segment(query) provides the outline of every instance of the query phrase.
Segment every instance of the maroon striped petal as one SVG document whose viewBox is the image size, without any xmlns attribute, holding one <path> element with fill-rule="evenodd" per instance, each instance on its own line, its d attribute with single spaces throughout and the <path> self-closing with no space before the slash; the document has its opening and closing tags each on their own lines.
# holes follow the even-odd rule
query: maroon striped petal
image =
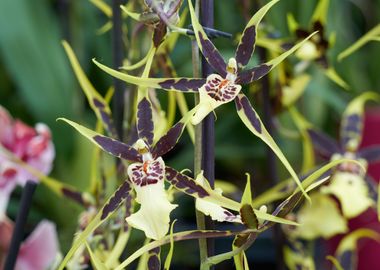
<svg viewBox="0 0 380 270">
<path fill-rule="evenodd" d="M 162 156 L 168 152 L 175 146 L 179 139 L 185 127 L 186 126 L 184 122 L 178 122 L 163 136 L 159 139 L 151 151 L 153 158 L 156 158 Z"/>
<path fill-rule="evenodd" d="M 342 152 L 338 144 L 335 140 L 321 132 L 315 130 L 309 129 L 307 131 L 317 152 L 323 156 L 324 158 L 328 159 L 335 153 L 340 153 Z"/>
<path fill-rule="evenodd" d="M 358 156 L 364 159 L 368 162 L 368 164 L 379 162 L 380 162 L 380 145 L 376 145 L 374 146 L 366 147 L 358 152 Z"/>
<path fill-rule="evenodd" d="M 138 151 L 131 146 L 128 145 L 121 142 L 105 136 L 99 135 L 97 135 L 93 137 L 93 139 L 102 149 L 108 153 L 117 157 L 123 159 L 136 162 L 142 162 L 142 158 Z"/>
<path fill-rule="evenodd" d="M 118 189 L 114 192 L 113 196 L 108 200 L 106 204 L 103 208 L 102 211 L 101 220 L 105 219 L 118 208 L 121 204 L 126 198 L 131 196 L 130 192 L 132 190 L 129 182 L 125 181 L 124 183 L 120 185 Z"/>
<path fill-rule="evenodd" d="M 160 270 L 161 268 L 160 253 L 161 249 L 160 247 L 156 247 L 148 252 L 149 255 L 147 264 L 148 268 L 148 270 Z"/>
<path fill-rule="evenodd" d="M 145 97 L 143 97 L 140 101 L 137 106 L 137 125 L 138 137 L 143 140 L 150 146 L 153 144 L 154 130 L 153 118 L 152 113 L 152 105 L 149 100 Z"/>
<path fill-rule="evenodd" d="M 242 34 L 242 36 L 235 53 L 235 58 L 239 67 L 242 68 L 247 65 L 247 64 L 251 58 L 255 48 L 256 34 L 256 25 L 252 25 L 252 26 L 246 28 Z"/>
<path fill-rule="evenodd" d="M 210 196 L 209 192 L 204 189 L 201 185 L 197 183 L 190 177 L 181 173 L 170 167 L 166 166 L 165 173 L 166 171 L 166 180 L 176 188 L 189 195 L 195 197 L 199 198 L 203 198 L 209 196 Z"/>
<path fill-rule="evenodd" d="M 161 88 L 168 90 L 176 90 L 186 92 L 198 92 L 198 90 L 206 81 L 206 79 L 199 79 L 179 78 L 175 78 L 171 79 L 163 80 L 162 81 L 158 83 Z"/>
<path fill-rule="evenodd" d="M 235 82 L 237 83 L 235 84 L 248 84 L 250 83 L 258 80 L 267 74 L 271 70 L 271 66 L 266 64 L 262 64 L 253 68 L 239 73 L 237 78 Z"/>
<path fill-rule="evenodd" d="M 340 141 L 342 148 L 351 151 L 356 151 L 359 146 L 361 139 L 362 135 L 363 121 L 363 117 L 361 114 L 355 113 L 351 113 L 353 114 L 344 115 L 342 121 L 340 132 L 341 136 L 340 137 Z M 351 143 L 354 142 L 356 143 Z"/>
</svg>

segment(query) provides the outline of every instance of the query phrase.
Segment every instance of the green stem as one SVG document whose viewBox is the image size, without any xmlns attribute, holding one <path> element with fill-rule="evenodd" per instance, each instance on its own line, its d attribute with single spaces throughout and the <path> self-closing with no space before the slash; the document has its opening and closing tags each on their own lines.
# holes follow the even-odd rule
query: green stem
<svg viewBox="0 0 380 270">
<path fill-rule="evenodd" d="M 195 176 L 199 174 L 201 170 L 202 162 L 202 126 L 203 125 L 199 124 L 195 126 L 194 155 L 194 174 Z M 199 49 L 195 38 L 192 42 L 192 55 L 193 77 L 199 77 L 201 72 L 200 71 L 200 60 Z M 207 251 L 207 239 L 202 238 L 198 240 L 199 244 L 200 256 L 201 268 L 204 261 L 206 261 L 208 252 Z M 205 230 L 206 226 L 205 221 L 205 216 L 200 212 L 196 210 L 196 214 L 197 230 Z M 195 11 L 198 18 L 199 16 L 200 4 L 200 0 L 196 0 L 195 5 Z M 199 96 L 200 95 L 196 94 L 194 100 L 195 98 L 195 104 L 199 104 Z"/>
</svg>

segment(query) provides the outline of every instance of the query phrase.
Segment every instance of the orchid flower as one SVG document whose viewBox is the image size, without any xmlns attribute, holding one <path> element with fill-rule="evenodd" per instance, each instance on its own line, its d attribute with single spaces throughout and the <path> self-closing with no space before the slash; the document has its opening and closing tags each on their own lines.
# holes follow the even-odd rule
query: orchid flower
<svg viewBox="0 0 380 270">
<path fill-rule="evenodd" d="M 288 23 L 290 31 L 294 33 L 297 40 L 301 40 L 308 36 L 313 32 L 317 31 L 319 32 L 301 46 L 302 47 L 294 54 L 303 62 L 297 63 L 296 69 L 300 69 L 302 70 L 308 67 L 311 62 L 317 62 L 323 69 L 324 74 L 331 80 L 344 89 L 349 89 L 349 87 L 345 81 L 341 78 L 328 60 L 327 55 L 327 51 L 335 44 L 335 33 L 333 33 L 326 39 L 325 27 L 327 18 L 327 12 L 329 4 L 329 0 L 320 0 L 317 5 L 310 21 L 311 29 L 304 29 L 300 27 L 292 15 L 288 15 Z M 283 43 L 283 47 L 288 47 L 292 42 Z"/>
<path fill-rule="evenodd" d="M 37 226 L 33 232 L 29 236 L 21 245 L 15 267 L 16 270 L 33 270 L 50 269 L 59 257 L 59 243 L 55 225 L 48 221 L 42 221 Z M 6 219 L 0 222 L 0 237 L 1 241 L 0 252 L 0 269 L 2 269 L 2 256 L 6 257 L 7 250 L 10 244 L 10 237 L 8 236 L 12 234 L 14 224 L 9 220 Z"/>
<path fill-rule="evenodd" d="M 7 156 L 4 151 L 10 152 L 15 156 L 27 164 L 45 174 L 49 173 L 52 167 L 52 163 L 55 155 L 55 151 L 51 139 L 51 134 L 49 128 L 45 125 L 40 123 L 36 125 L 35 129 L 30 127 L 18 120 L 14 120 L 4 108 L 0 106 L 0 124 L 1 128 L 0 135 L 0 217 L 0 222 L 4 216 L 10 195 L 16 185 L 24 185 L 27 180 L 31 180 L 38 181 L 35 176 L 25 169 L 7 158 Z"/>
<path fill-rule="evenodd" d="M 107 152 L 125 160 L 132 162 L 128 168 L 128 175 L 137 196 L 136 201 L 141 205 L 140 210 L 127 218 L 127 222 L 132 226 L 144 230 L 148 238 L 157 239 L 163 238 L 169 229 L 170 213 L 176 206 L 170 203 L 164 188 L 164 180 L 167 179 L 170 183 L 183 189 L 189 188 L 183 182 L 190 178 L 165 165 L 162 156 L 173 148 L 181 135 L 188 119 L 188 117 L 182 120 L 175 125 L 153 145 L 154 133 L 153 135 L 154 125 L 152 119 L 152 105 L 148 99 L 144 96 L 138 104 L 137 113 L 137 129 L 139 138 L 135 144 L 131 146 L 110 138 L 96 133 L 68 120 L 66 121 L 93 142 Z M 189 190 L 189 192 L 199 192 L 201 197 L 203 190 L 201 190 Z M 196 189 L 198 185 L 194 181 L 189 183 Z"/>
<path fill-rule="evenodd" d="M 235 58 L 230 59 L 227 65 L 217 49 L 209 39 L 196 18 L 191 1 L 188 1 L 193 27 L 198 44 L 203 54 L 209 63 L 220 75 L 216 74 L 210 75 L 207 79 L 201 78 L 168 78 L 164 79 L 156 78 L 142 78 L 129 75 L 112 69 L 93 60 L 96 65 L 109 74 L 126 82 L 145 87 L 160 88 L 167 90 L 200 93 L 200 102 L 195 108 L 191 121 L 193 124 L 197 124 L 209 113 L 219 106 L 230 101 L 234 100 L 236 105 L 238 114 L 244 123 L 252 133 L 264 141 L 277 155 L 300 187 L 302 187 L 296 174 L 287 160 L 262 123 L 258 115 L 251 105 L 247 97 L 242 93 L 240 93 L 241 85 L 251 83 L 259 79 L 265 75 L 275 67 L 283 60 L 303 45 L 306 40 L 294 46 L 293 48 L 270 61 L 245 71 L 238 71 L 248 63 L 254 50 L 257 28 L 264 15 L 279 0 L 273 0 L 258 11 L 250 20 L 244 30 L 235 54 Z"/>
<path fill-rule="evenodd" d="M 309 134 L 317 151 L 324 157 L 333 160 L 344 157 L 357 160 L 366 168 L 368 164 L 380 161 L 380 145 L 359 149 L 362 137 L 364 106 L 365 102 L 369 100 L 380 101 L 380 97 L 376 94 L 371 92 L 366 92 L 350 102 L 343 114 L 340 129 L 340 143 L 338 143 L 326 135 L 318 131 L 310 129 Z M 373 200 L 370 195 L 370 190 L 368 184 L 372 184 L 370 180 L 358 165 L 351 163 L 342 163 L 333 173 L 332 179 L 330 184 L 322 188 L 322 193 L 334 195 L 340 202 L 344 216 L 348 218 L 352 218 L 357 216 L 374 204 Z"/>
<path fill-rule="evenodd" d="M 295 220 L 304 225 L 288 231 L 287 236 L 294 238 L 300 238 L 308 240 L 312 240 L 320 237 L 329 238 L 337 234 L 348 232 L 348 227 L 347 220 L 356 217 L 375 204 L 371 196 L 369 186 L 371 181 L 362 168 L 367 168 L 368 163 L 376 162 L 380 161 L 380 146 L 374 146 L 358 150 L 362 136 L 364 105 L 366 101 L 371 100 L 380 101 L 380 96 L 371 92 L 366 92 L 350 102 L 343 114 L 341 125 L 340 145 L 331 138 L 321 132 L 308 128 L 307 132 L 311 139 L 317 151 L 325 158 L 330 159 L 330 162 L 334 162 L 340 159 L 356 160 L 356 163 L 350 162 L 342 162 L 332 170 L 332 174 L 331 179 L 328 184 L 321 186 L 318 193 L 311 194 L 312 205 L 303 205 L 295 215 Z M 324 220 L 323 224 L 316 220 Z M 337 200 L 337 201 L 331 197 L 332 194 Z"/>
</svg>

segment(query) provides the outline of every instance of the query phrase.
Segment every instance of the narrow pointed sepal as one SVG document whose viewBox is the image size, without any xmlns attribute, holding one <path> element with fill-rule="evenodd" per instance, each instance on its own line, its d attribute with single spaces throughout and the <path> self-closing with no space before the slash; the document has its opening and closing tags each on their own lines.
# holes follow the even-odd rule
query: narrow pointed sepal
<svg viewBox="0 0 380 270">
<path fill-rule="evenodd" d="M 290 174 L 306 198 L 309 198 L 301 184 L 299 178 L 290 164 L 284 155 L 281 150 L 266 129 L 257 113 L 253 108 L 248 99 L 244 94 L 240 93 L 235 100 L 236 105 L 238 114 L 242 121 L 245 125 L 255 136 L 259 137 L 262 141 L 268 145 L 277 156 L 283 164 Z"/>
<path fill-rule="evenodd" d="M 254 15 L 246 25 L 238 44 L 235 54 L 235 58 L 237 62 L 239 68 L 244 68 L 247 64 L 251 58 L 255 48 L 256 36 L 258 27 L 262 19 L 272 6 L 280 0 L 273 0 L 267 4 L 254 14 Z"/>
<path fill-rule="evenodd" d="M 188 3 L 191 17 L 191 21 L 193 26 L 196 39 L 199 47 L 203 55 L 207 61 L 213 68 L 214 70 L 222 76 L 225 77 L 227 73 L 226 70 L 227 65 L 219 51 L 217 49 L 207 36 L 199 22 L 196 16 L 191 0 L 188 0 Z"/>
</svg>

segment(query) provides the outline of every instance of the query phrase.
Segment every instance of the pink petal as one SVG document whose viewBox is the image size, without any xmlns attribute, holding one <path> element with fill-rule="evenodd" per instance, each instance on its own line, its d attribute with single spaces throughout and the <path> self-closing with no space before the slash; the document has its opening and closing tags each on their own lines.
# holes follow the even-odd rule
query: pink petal
<svg viewBox="0 0 380 270">
<path fill-rule="evenodd" d="M 26 240 L 21 246 L 18 258 L 16 264 L 16 270 L 42 270 L 48 268 L 54 261 L 59 251 L 57 234 L 55 225 L 48 221 L 42 221 L 33 232 Z"/>
</svg>

